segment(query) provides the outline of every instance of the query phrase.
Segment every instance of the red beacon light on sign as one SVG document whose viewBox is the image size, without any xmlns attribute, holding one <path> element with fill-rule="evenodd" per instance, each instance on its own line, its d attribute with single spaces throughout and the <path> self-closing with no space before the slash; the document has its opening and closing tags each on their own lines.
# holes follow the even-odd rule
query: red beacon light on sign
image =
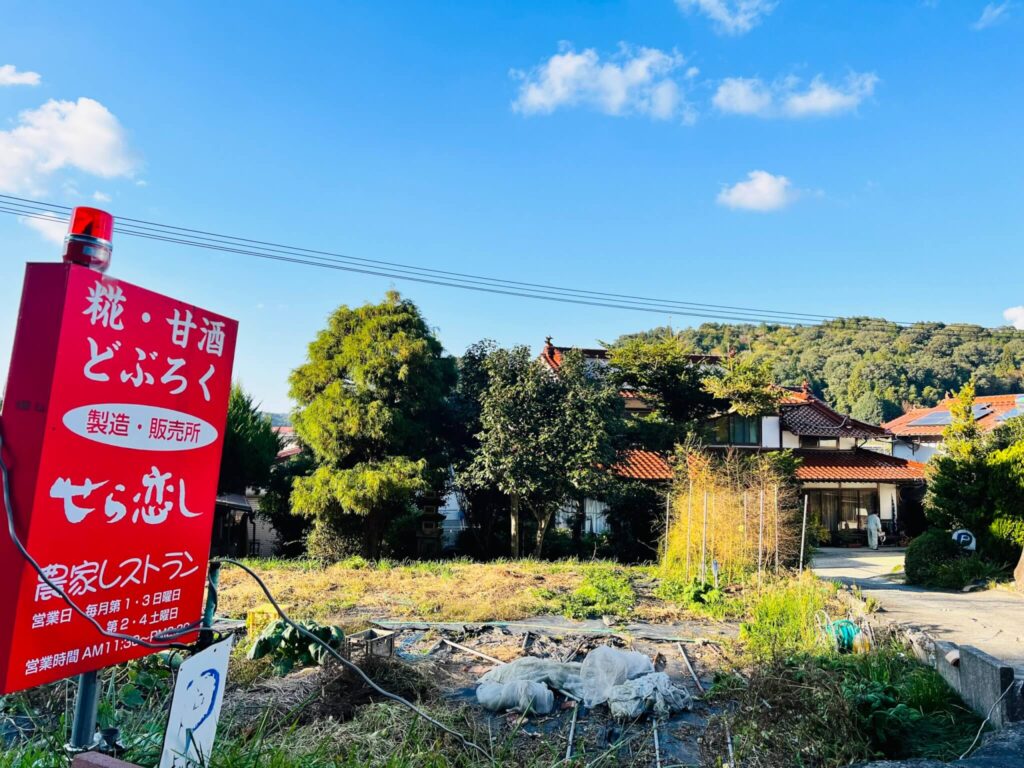
<svg viewBox="0 0 1024 768">
<path fill-rule="evenodd" d="M 105 272 L 109 265 L 112 252 L 112 239 L 114 223 L 114 216 L 104 211 L 89 207 L 75 207 L 72 212 L 68 233 L 65 239 L 63 262 L 86 266 L 100 272 Z"/>
</svg>

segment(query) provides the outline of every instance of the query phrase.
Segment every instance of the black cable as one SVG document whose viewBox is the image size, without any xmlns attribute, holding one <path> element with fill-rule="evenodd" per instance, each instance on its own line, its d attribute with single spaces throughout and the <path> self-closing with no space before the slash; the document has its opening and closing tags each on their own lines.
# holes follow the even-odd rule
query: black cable
<svg viewBox="0 0 1024 768">
<path fill-rule="evenodd" d="M 361 668 L 346 658 L 326 642 L 289 617 L 278 603 L 261 577 L 254 571 L 242 562 L 228 558 L 216 558 L 214 562 L 227 563 L 239 567 L 255 580 L 270 603 L 284 622 L 308 639 L 315 642 L 326 650 L 344 666 L 358 675 L 365 683 L 382 696 L 404 706 L 417 715 L 441 730 L 458 739 L 464 747 L 474 749 L 486 758 L 489 762 L 493 762 L 491 755 L 481 747 L 458 732 L 446 726 L 406 699 L 382 688 L 366 675 Z"/>
<path fill-rule="evenodd" d="M 341 260 L 422 273 L 426 272 L 472 282 L 509 286 L 546 292 L 566 293 L 591 296 L 608 299 L 619 299 L 686 309 L 696 308 L 734 311 L 764 315 L 775 315 L 819 321 L 834 319 L 833 315 L 747 308 L 743 307 L 653 298 L 627 294 L 619 294 L 497 278 L 368 258 L 351 256 L 335 252 L 312 249 L 182 227 L 126 217 L 117 216 L 117 221 L 138 225 L 136 229 L 153 231 L 154 227 L 161 233 L 171 230 L 202 240 L 232 244 L 243 243 L 262 246 L 278 252 L 312 254 L 337 260 Z M 14 196 L 0 194 L 0 198 L 18 201 L 15 205 L 51 213 L 56 209 L 70 212 L 72 208 Z"/>
<path fill-rule="evenodd" d="M 321 257 L 298 257 L 279 255 L 248 249 L 199 242 L 183 237 L 159 236 L 120 226 L 117 233 L 161 242 L 165 242 L 283 262 L 326 268 L 342 271 L 416 282 L 446 287 L 460 288 L 479 292 L 525 298 L 539 299 L 557 302 L 616 309 L 623 309 L 661 314 L 672 314 L 749 323 L 763 322 L 756 317 L 723 315 L 706 312 L 686 312 L 675 309 L 569 298 L 561 295 L 546 295 L 514 290 L 507 290 L 464 283 L 458 283 L 425 277 L 361 268 L 327 260 L 312 261 Z M 14 214 L 26 218 L 53 221 L 51 217 L 0 207 L 0 213 Z M 798 324 L 796 320 L 772 320 L 775 325 L 789 325 Z"/>
<path fill-rule="evenodd" d="M 500 290 L 414 276 L 345 266 L 328 260 L 323 263 L 308 260 L 319 257 L 293 257 L 277 255 L 254 250 L 196 242 L 184 236 L 176 237 L 155 235 L 122 226 L 117 231 L 123 234 L 161 242 L 166 242 L 284 262 L 320 267 L 437 285 L 526 298 L 541 299 L 558 302 L 648 312 L 677 314 L 751 324 L 762 323 L 767 325 L 786 326 L 819 327 L 802 321 L 715 314 L 708 312 L 686 312 L 663 307 L 638 306 L 630 304 L 576 300 L 562 296 L 537 295 L 525 292 Z M 881 332 L 912 329 L 921 323 L 908 324 L 892 321 L 851 318 L 852 330 L 874 330 Z M 931 331 L 933 336 L 948 336 L 952 339 L 960 339 L 970 334 L 994 336 L 998 334 L 1009 334 L 1011 338 L 1017 333 L 1010 329 L 1003 331 L 972 327 L 959 330 L 946 326 Z M 8 213 L 52 222 L 51 217 L 0 207 L 0 213 Z M 843 323 L 845 318 L 835 318 L 824 323 Z"/>
<path fill-rule="evenodd" d="M 71 599 L 62 588 L 56 585 L 25 547 L 17 534 L 13 506 L 10 495 L 10 487 L 9 472 L 2 454 L 3 446 L 3 435 L 0 431 L 0 478 L 3 484 L 3 492 L 2 497 L 6 513 L 8 532 L 12 542 L 21 555 L 36 572 L 41 580 L 76 613 L 87 621 L 103 636 L 128 642 L 147 648 L 157 650 L 174 649 L 190 651 L 189 645 L 171 642 L 163 643 L 148 641 L 138 637 L 104 629 L 95 618 L 90 616 Z"/>
<path fill-rule="evenodd" d="M 411 267 L 383 261 L 346 256 L 332 252 L 293 247 L 135 219 L 120 217 L 118 222 L 137 222 L 136 226 L 119 225 L 118 232 L 136 237 L 280 261 L 437 285 L 511 296 L 618 309 L 680 315 L 751 324 L 814 327 L 821 324 L 850 322 L 852 330 L 875 330 L 882 332 L 916 328 L 924 323 L 861 319 L 793 312 L 784 312 L 688 302 L 678 302 L 566 288 L 477 276 L 423 267 Z M 54 208 L 70 211 L 69 207 L 1 194 L 0 199 L 19 201 L 6 204 L 20 208 L 0 208 L 1 213 L 53 222 L 54 216 L 44 216 L 41 212 L 67 217 L 67 213 L 55 213 Z M 931 330 L 932 336 L 946 336 L 958 340 L 970 335 L 1015 338 L 1018 333 L 1012 329 L 994 329 L 972 326 L 960 328 L 939 324 L 940 328 Z M 392 265 L 398 272 L 354 267 L 347 262 Z M 731 309 L 745 315 L 724 315 L 718 312 L 683 310 L 700 307 Z M 257 243 L 274 247 L 261 250 L 233 247 L 233 243 Z M 630 301 L 591 301 L 572 296 L 618 297 Z M 422 277 L 423 272 L 456 277 L 449 280 Z M 779 317 L 756 316 L 749 313 L 771 313 Z M 211 236 L 198 238 L 178 232 L 193 233 Z M 511 286 L 515 290 L 503 290 L 496 286 Z M 295 254 L 325 254 L 304 256 Z"/>
</svg>

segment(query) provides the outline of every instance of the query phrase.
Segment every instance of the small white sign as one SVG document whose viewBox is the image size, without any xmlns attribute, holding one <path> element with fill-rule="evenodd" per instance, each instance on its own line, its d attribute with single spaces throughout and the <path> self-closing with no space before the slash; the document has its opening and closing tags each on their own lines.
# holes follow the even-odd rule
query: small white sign
<svg viewBox="0 0 1024 768">
<path fill-rule="evenodd" d="M 954 532 L 952 535 L 953 540 L 962 548 L 968 551 L 976 551 L 976 538 L 973 533 L 965 529 L 961 529 Z"/>
<path fill-rule="evenodd" d="M 160 764 L 159 768 L 191 768 L 208 765 L 212 752 L 225 689 L 227 672 L 233 637 L 228 637 L 184 661 L 179 670 L 175 686 Z"/>
</svg>

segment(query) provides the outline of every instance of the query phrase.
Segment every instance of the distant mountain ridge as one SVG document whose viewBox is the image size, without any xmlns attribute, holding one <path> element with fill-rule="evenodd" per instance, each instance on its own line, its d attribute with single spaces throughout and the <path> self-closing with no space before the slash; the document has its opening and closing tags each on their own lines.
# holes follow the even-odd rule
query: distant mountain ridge
<svg viewBox="0 0 1024 768">
<path fill-rule="evenodd" d="M 263 412 L 263 415 L 269 418 L 273 427 L 292 426 L 290 414 L 286 413 L 281 413 Z"/>
<path fill-rule="evenodd" d="M 842 412 L 875 425 L 900 415 L 907 405 L 933 405 L 974 377 L 979 395 L 1024 392 L 1024 331 L 1009 328 L 989 329 L 973 325 L 950 325 L 923 322 L 905 326 L 874 317 L 841 318 L 817 325 L 797 326 L 710 323 L 684 330 L 658 329 L 637 335 L 676 334 L 698 353 L 726 355 L 731 351 L 750 351 L 758 359 L 770 359 L 778 384 L 799 385 L 807 379 L 814 392 Z"/>
</svg>

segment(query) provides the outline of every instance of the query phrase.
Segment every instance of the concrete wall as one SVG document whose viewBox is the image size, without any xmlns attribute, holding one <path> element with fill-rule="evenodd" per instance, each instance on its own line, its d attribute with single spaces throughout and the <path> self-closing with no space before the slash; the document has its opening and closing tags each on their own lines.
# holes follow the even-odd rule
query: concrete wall
<svg viewBox="0 0 1024 768">
<path fill-rule="evenodd" d="M 965 645 L 957 647 L 954 643 L 936 642 L 931 653 L 919 654 L 927 662 L 932 664 L 950 687 L 954 689 L 974 712 L 981 717 L 990 717 L 990 723 L 997 728 L 1005 727 L 1011 723 L 1024 721 L 1024 680 L 1015 678 L 1014 668 L 972 646 Z M 921 641 L 915 639 L 915 649 Z"/>
<path fill-rule="evenodd" d="M 916 461 L 924 463 L 928 461 L 938 450 L 938 443 L 914 443 L 910 441 L 896 440 L 893 444 L 892 455 L 903 459 Z"/>
</svg>

